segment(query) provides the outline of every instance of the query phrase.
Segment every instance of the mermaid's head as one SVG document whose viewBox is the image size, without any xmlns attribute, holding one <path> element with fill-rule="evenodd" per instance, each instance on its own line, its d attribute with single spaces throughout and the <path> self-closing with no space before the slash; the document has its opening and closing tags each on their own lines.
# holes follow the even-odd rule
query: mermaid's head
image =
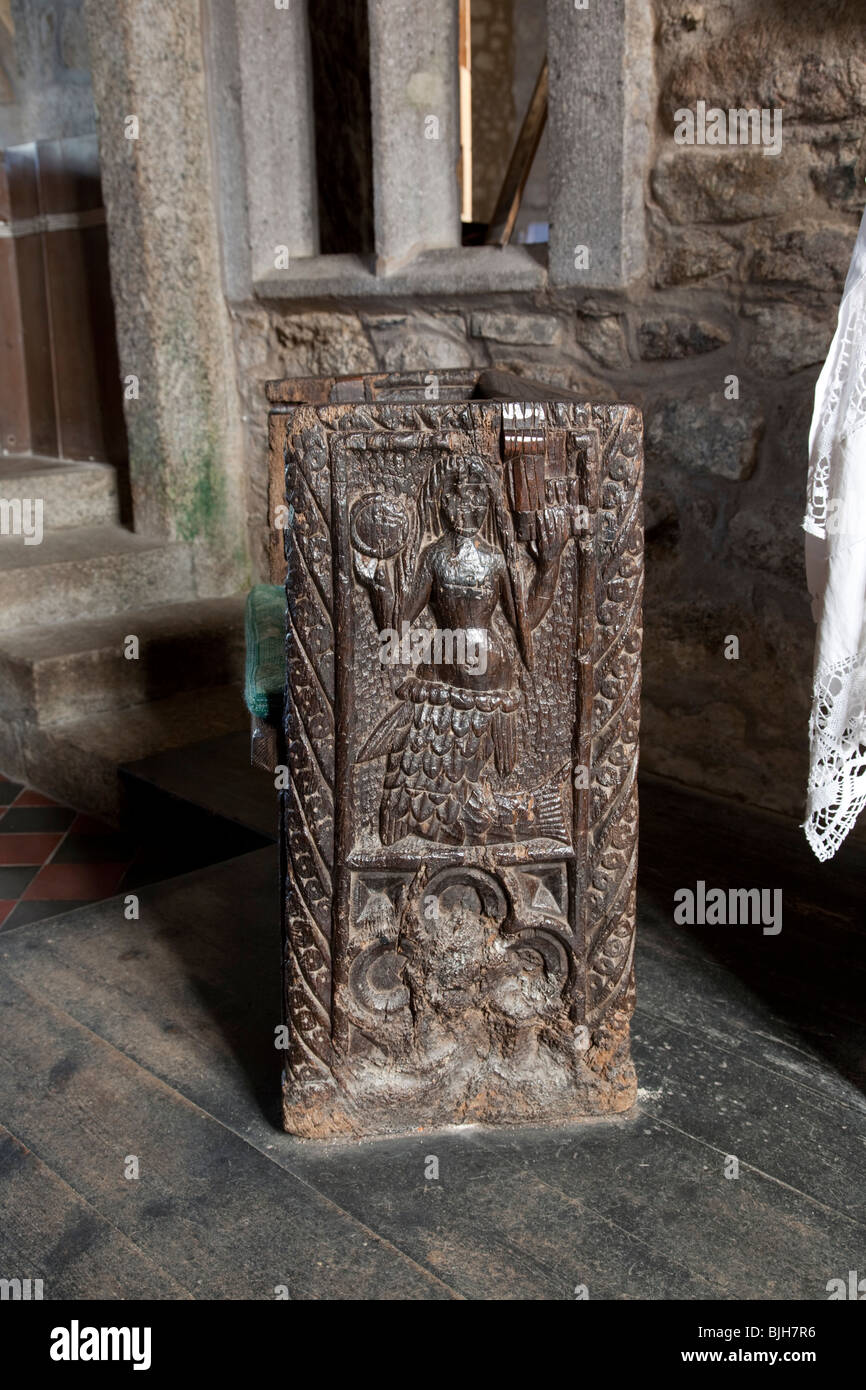
<svg viewBox="0 0 866 1390">
<path fill-rule="evenodd" d="M 439 492 L 438 501 L 443 528 L 461 536 L 471 536 L 477 534 L 485 524 L 490 504 L 490 485 L 482 459 L 472 456 L 463 456 L 456 460 L 454 467 L 446 469 Z"/>
</svg>

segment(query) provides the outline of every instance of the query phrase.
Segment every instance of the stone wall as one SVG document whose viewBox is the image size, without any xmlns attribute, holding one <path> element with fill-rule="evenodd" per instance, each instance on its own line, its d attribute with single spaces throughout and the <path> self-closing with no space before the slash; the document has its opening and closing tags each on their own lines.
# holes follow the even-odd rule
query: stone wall
<svg viewBox="0 0 866 1390">
<path fill-rule="evenodd" d="M 819 0 L 801 7 L 784 0 L 729 0 L 725 5 L 656 0 L 656 71 L 660 101 L 651 121 L 655 147 L 646 191 L 651 262 L 645 279 L 621 293 L 541 292 L 350 306 L 263 304 L 232 306 L 246 429 L 250 526 L 260 567 L 265 560 L 266 414 L 262 382 L 273 376 L 488 364 L 504 366 L 595 398 L 638 402 L 645 411 L 647 438 L 647 585 L 642 757 L 644 767 L 708 790 L 800 817 L 805 790 L 807 725 L 813 632 L 801 556 L 808 430 L 815 381 L 829 342 L 864 200 L 866 82 L 866 14 L 860 0 Z M 778 108 L 782 111 L 782 153 L 769 157 L 760 148 L 692 147 L 675 143 L 673 112 L 701 101 L 710 106 Z"/>
</svg>

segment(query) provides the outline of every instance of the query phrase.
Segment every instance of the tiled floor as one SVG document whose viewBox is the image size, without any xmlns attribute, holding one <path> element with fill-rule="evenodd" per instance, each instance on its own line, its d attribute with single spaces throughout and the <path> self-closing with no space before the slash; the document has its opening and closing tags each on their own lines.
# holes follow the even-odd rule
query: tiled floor
<svg viewBox="0 0 866 1390">
<path fill-rule="evenodd" d="M 96 902 L 119 892 L 142 856 L 136 845 L 108 825 L 65 806 L 0 774 L 0 931 L 49 918 L 83 904 Z"/>
</svg>

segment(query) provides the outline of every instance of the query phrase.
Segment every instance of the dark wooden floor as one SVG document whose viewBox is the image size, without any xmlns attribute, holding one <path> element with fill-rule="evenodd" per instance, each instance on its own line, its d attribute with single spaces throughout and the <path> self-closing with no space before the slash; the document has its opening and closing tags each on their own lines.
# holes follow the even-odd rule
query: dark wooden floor
<svg viewBox="0 0 866 1390">
<path fill-rule="evenodd" d="M 324 1149 L 291 1140 L 277 1129 L 278 1056 L 272 1040 L 279 1019 L 276 849 L 271 847 L 141 890 L 141 920 L 127 921 L 118 898 L 0 936 L 0 1277 L 43 1277 L 46 1298 L 270 1299 L 282 1284 L 294 1299 L 571 1299 L 582 1284 L 592 1299 L 827 1298 L 826 1281 L 863 1267 L 866 1110 L 864 1087 L 862 850 L 850 846 L 829 866 L 814 863 L 797 828 L 648 782 L 644 789 L 635 1056 L 641 1081 L 639 1105 L 628 1117 L 557 1131 L 464 1131 Z M 709 886 L 783 889 L 783 931 L 766 937 L 759 927 L 676 927 L 672 893 L 700 879 Z M 430 1155 L 438 1158 L 438 1182 L 424 1177 Z M 738 1158 L 739 1178 L 725 1177 L 728 1155 Z M 123 1175 L 134 1154 L 140 1177 Z"/>
</svg>

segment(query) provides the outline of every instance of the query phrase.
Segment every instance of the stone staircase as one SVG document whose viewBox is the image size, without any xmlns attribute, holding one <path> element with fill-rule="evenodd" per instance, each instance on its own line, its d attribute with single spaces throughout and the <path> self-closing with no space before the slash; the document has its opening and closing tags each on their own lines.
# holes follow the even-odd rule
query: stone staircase
<svg viewBox="0 0 866 1390">
<path fill-rule="evenodd" d="M 45 530 L 41 544 L 26 544 L 22 536 L 0 534 L 0 770 L 84 810 L 118 822 L 123 808 L 118 767 L 167 750 L 240 730 L 249 725 L 239 688 L 243 670 L 243 597 L 196 597 L 196 574 L 191 548 L 137 536 L 121 526 L 116 471 L 103 464 L 0 459 L 0 498 L 42 498 Z M 138 637 L 139 658 L 125 657 L 125 638 Z"/>
</svg>

